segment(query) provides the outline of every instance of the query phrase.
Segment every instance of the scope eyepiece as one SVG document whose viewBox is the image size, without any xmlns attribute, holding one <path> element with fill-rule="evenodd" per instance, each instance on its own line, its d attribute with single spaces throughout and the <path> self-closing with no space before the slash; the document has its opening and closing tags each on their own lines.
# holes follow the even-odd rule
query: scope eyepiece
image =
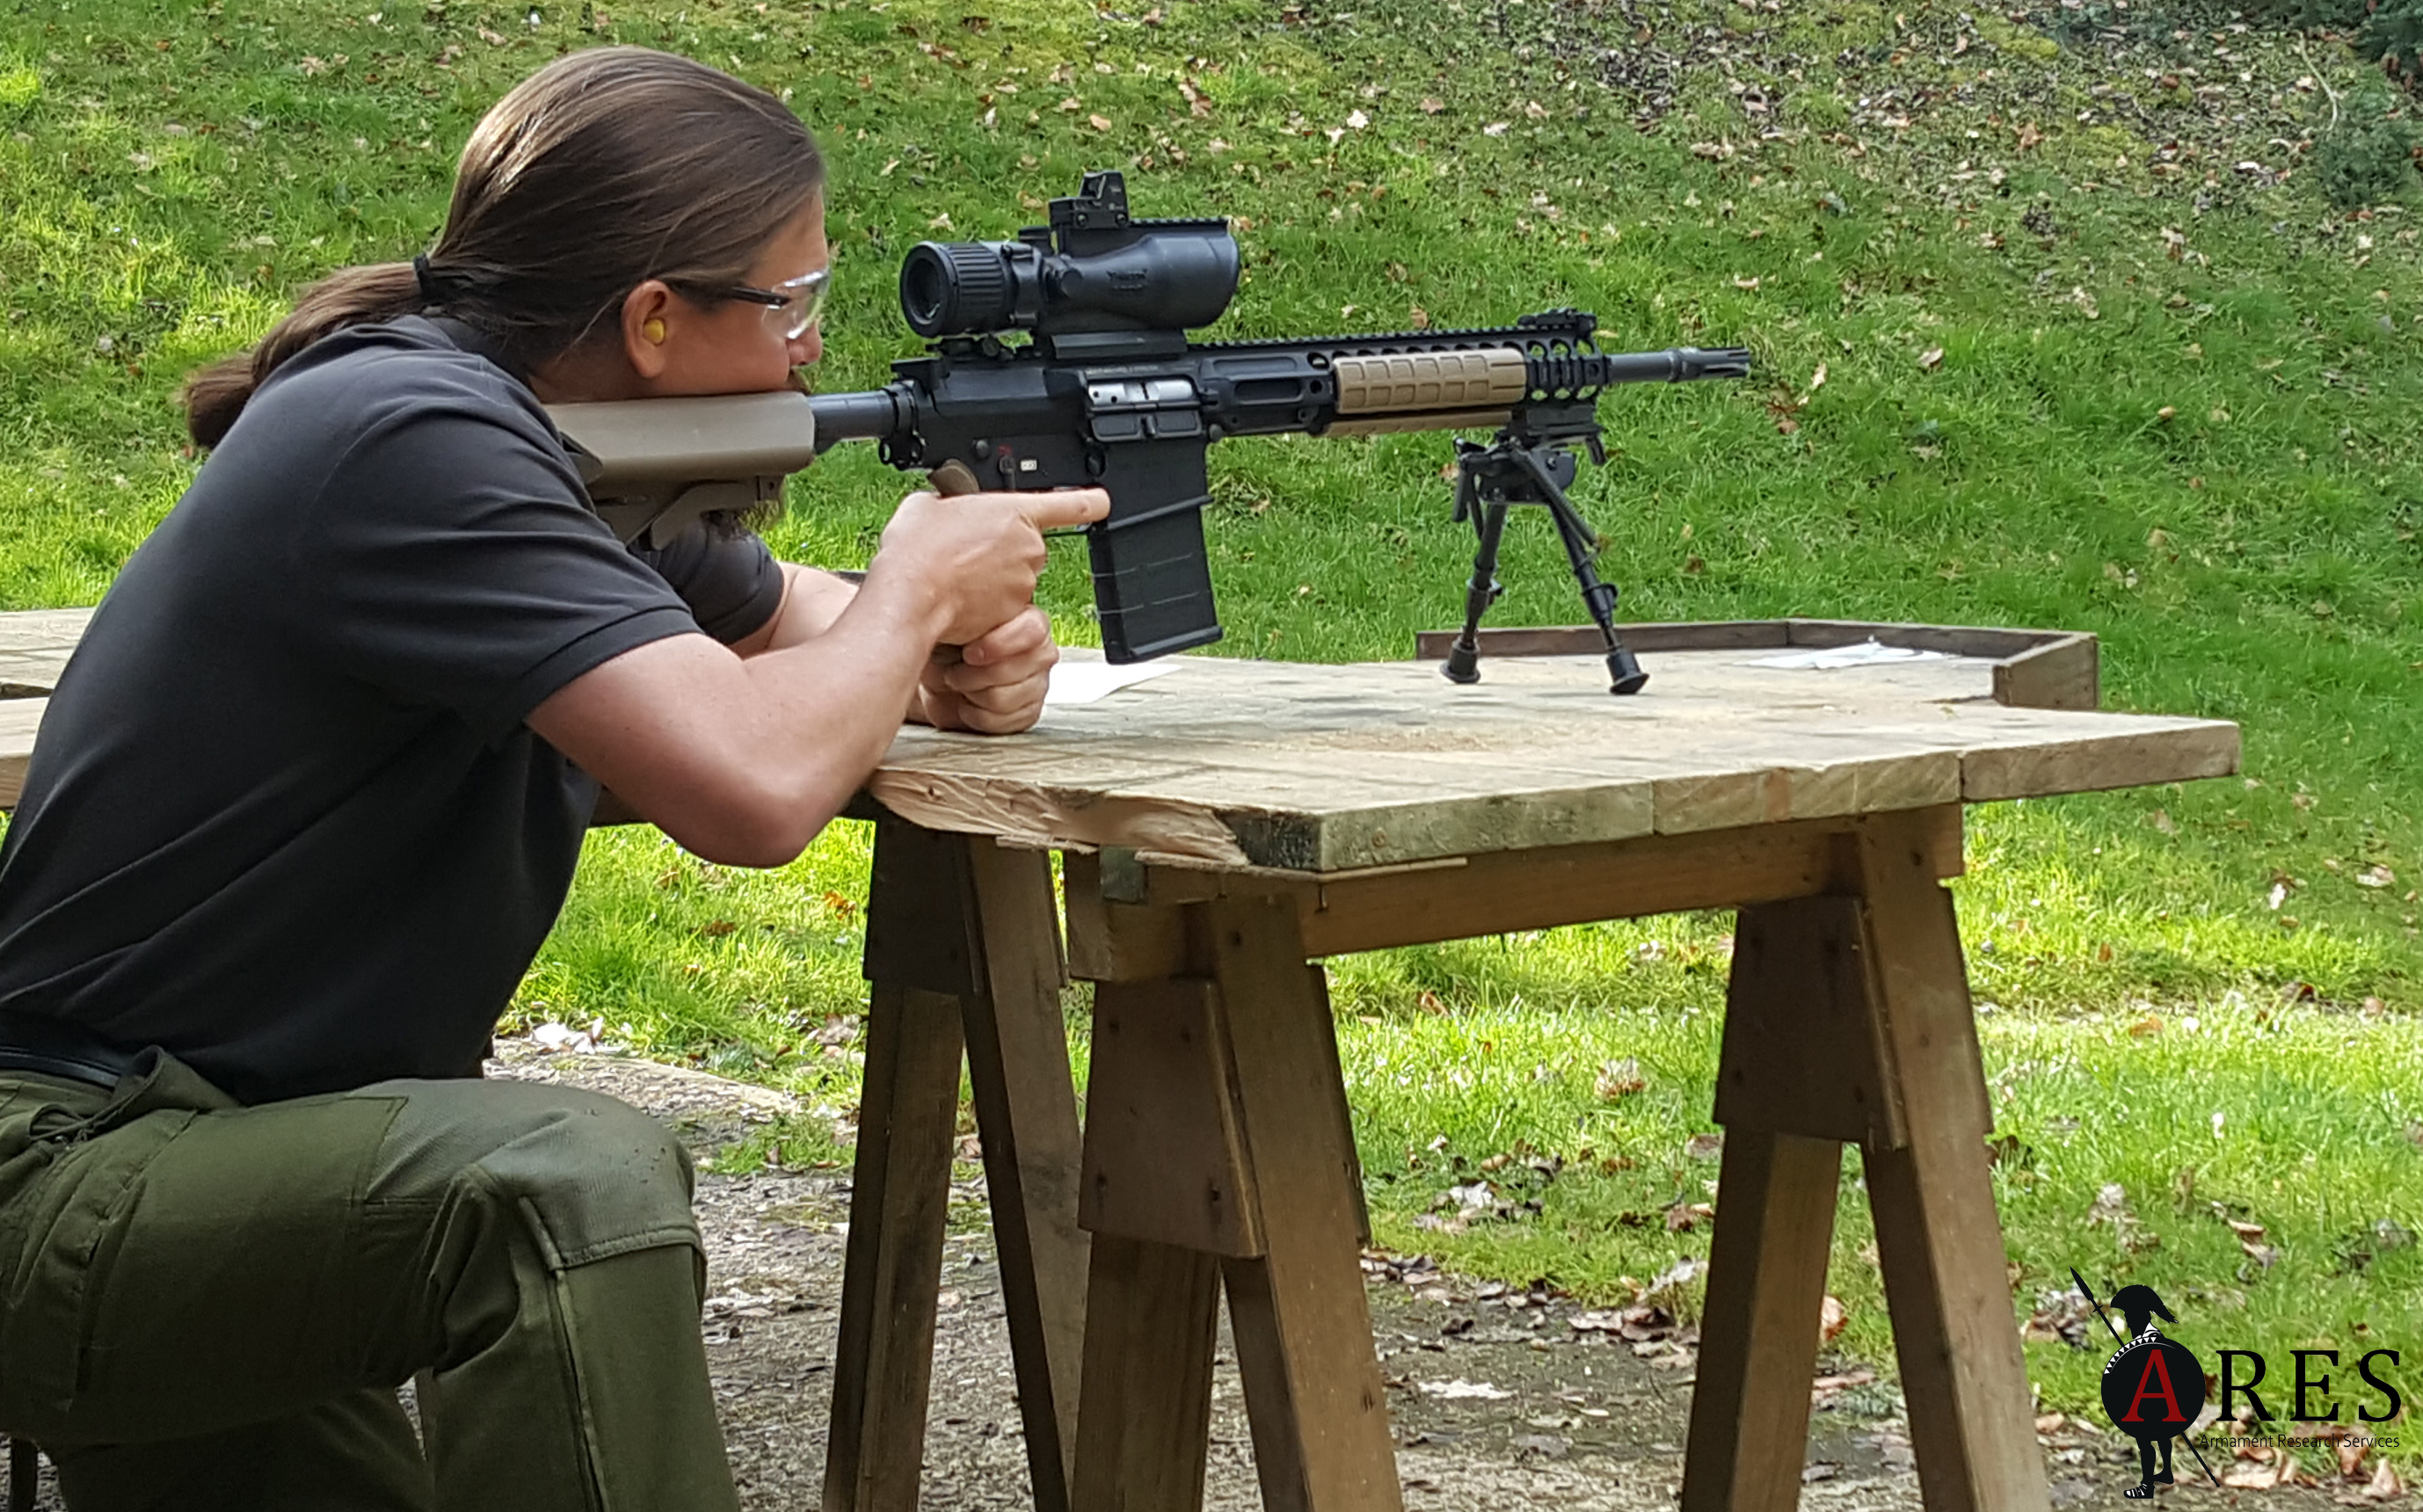
<svg viewBox="0 0 2423 1512">
<path fill-rule="evenodd" d="M 903 262 L 900 277 L 900 298 L 905 318 L 916 334 L 926 339 L 1033 327 L 1041 303 L 1041 273 L 1037 249 L 1021 243 L 925 243 L 914 245 Z"/>
</svg>

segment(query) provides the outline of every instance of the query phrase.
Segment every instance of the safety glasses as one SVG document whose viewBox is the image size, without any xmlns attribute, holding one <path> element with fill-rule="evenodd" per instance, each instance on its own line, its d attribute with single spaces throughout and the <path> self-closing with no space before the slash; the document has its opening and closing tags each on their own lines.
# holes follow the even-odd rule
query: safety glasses
<svg viewBox="0 0 2423 1512">
<path fill-rule="evenodd" d="M 719 291 L 722 295 L 766 306 L 766 326 L 787 342 L 798 340 L 819 323 L 827 301 L 831 269 L 829 265 L 775 286 L 772 290 L 740 285 Z"/>
</svg>

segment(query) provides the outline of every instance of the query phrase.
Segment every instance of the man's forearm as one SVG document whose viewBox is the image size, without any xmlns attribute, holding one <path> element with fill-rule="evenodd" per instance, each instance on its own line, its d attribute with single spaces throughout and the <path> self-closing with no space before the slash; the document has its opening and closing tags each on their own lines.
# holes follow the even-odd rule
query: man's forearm
<svg viewBox="0 0 2423 1512">
<path fill-rule="evenodd" d="M 784 600 L 768 627 L 735 648 L 745 659 L 805 644 L 827 634 L 855 599 L 865 575 L 862 572 L 841 572 L 784 561 L 786 584 Z M 922 685 L 908 699 L 903 717 L 912 722 L 934 723 Z"/>
<path fill-rule="evenodd" d="M 821 569 L 786 562 L 781 564 L 786 579 L 785 595 L 772 622 L 770 637 L 743 654 L 753 654 L 800 645 L 828 632 L 856 596 L 860 574 L 846 576 Z"/>
</svg>

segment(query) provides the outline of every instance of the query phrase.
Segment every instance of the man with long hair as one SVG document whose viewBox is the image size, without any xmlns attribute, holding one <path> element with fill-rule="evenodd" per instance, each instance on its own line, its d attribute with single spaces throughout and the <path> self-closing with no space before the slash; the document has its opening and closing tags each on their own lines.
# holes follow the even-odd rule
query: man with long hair
<svg viewBox="0 0 2423 1512">
<path fill-rule="evenodd" d="M 681 57 L 619 47 L 562 57 L 509 93 L 468 140 L 442 236 L 420 258 L 331 275 L 257 346 L 189 382 L 189 429 L 212 453 L 190 490 L 118 576 L 56 690 L 0 861 L 0 1429 L 43 1444 L 73 1510 L 507 1507 L 522 1512 L 708 1512 L 736 1505 L 697 1329 L 703 1270 L 687 1155 L 658 1125 L 614 1100 L 571 1090 L 477 1079 L 491 1031 L 560 909 L 602 787 L 708 860 L 770 866 L 795 858 L 863 782 L 906 717 L 995 733 L 1033 724 L 1056 652 L 1033 597 L 1047 528 L 1101 517 L 1101 492 L 906 498 L 860 585 L 779 562 L 749 530 L 705 526 L 635 551 L 597 519 L 544 403 L 775 390 L 821 354 L 824 164 L 807 129 L 766 92 Z M 417 1439 L 396 1388 L 418 1371 L 434 1380 Z"/>
</svg>

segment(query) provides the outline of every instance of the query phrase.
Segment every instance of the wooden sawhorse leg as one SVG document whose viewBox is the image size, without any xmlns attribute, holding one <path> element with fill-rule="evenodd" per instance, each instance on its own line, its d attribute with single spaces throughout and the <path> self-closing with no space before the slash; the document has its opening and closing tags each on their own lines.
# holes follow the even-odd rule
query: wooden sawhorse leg
<svg viewBox="0 0 2423 1512">
<path fill-rule="evenodd" d="M 1988 1106 L 1951 897 L 1938 880 L 1926 830 L 1946 816 L 1923 811 L 1871 817 L 1843 838 L 1836 893 L 1744 908 L 1738 925 L 1716 1109 L 1728 1132 L 1683 1496 L 1683 1512 L 1790 1512 L 1797 1506 L 1843 1142 L 1861 1142 L 1923 1495 L 1930 1512 L 2047 1512 L 2050 1504 L 1987 1169 Z"/>
<path fill-rule="evenodd" d="M 1064 973 L 1047 857 L 1003 849 L 985 838 L 928 831 L 887 814 L 879 824 L 866 952 L 870 1016 L 822 1512 L 912 1512 L 917 1505 L 963 1043 L 983 1152 L 1032 1485 L 1037 1512 L 1068 1512 L 1089 1241 L 1077 1225 L 1078 1120 L 1059 998 Z"/>
<path fill-rule="evenodd" d="M 1098 985 L 1081 1212 L 1095 1236 L 1073 1512 L 1193 1512 L 1201 1504 L 1217 1288 L 1225 1283 L 1267 1512 L 1401 1512 L 1402 1499 L 1358 1259 L 1365 1234 L 1360 1185 L 1322 973 L 1307 962 L 1293 899 L 1245 896 L 1186 906 L 1187 971 L 1178 976 Z"/>
</svg>

